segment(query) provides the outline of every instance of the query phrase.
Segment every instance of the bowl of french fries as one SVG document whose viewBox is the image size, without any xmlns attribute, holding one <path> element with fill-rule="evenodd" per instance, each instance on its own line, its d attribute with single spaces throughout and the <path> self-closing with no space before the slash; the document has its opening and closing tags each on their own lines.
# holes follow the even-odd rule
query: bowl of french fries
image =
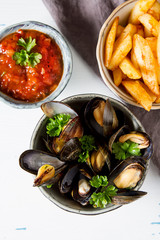
<svg viewBox="0 0 160 240">
<path fill-rule="evenodd" d="M 160 81 L 160 3 L 156 0 L 131 0 L 122 4 L 116 8 L 104 23 L 100 31 L 97 45 L 96 54 L 100 73 L 106 85 L 117 95 L 124 101 L 135 106 L 142 107 L 149 112 L 152 109 L 160 109 L 160 87 L 159 89 Z"/>
</svg>

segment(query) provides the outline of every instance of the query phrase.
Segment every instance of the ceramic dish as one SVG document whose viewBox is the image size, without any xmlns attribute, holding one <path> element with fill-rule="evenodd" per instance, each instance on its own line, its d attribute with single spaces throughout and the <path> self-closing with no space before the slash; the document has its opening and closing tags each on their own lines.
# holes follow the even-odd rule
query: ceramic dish
<svg viewBox="0 0 160 240">
<path fill-rule="evenodd" d="M 96 55 L 98 63 L 99 70 L 102 78 L 104 82 L 108 87 L 110 89 L 119 97 L 125 102 L 130 104 L 134 106 L 143 107 L 135 101 L 125 90 L 120 87 L 118 87 L 114 84 L 112 74 L 104 65 L 104 50 L 105 40 L 108 32 L 112 24 L 115 17 L 119 16 L 119 24 L 123 26 L 125 26 L 127 22 L 131 10 L 134 6 L 137 1 L 133 0 L 130 0 L 118 6 L 111 14 L 104 23 L 100 30 L 96 51 Z M 160 104 L 158 103 L 153 103 L 151 109 L 160 109 Z"/>
<path fill-rule="evenodd" d="M 65 210 L 73 213 L 89 215 L 93 215 L 98 214 L 105 213 L 118 208 L 121 205 L 113 205 L 109 204 L 106 208 L 92 208 L 94 207 L 88 205 L 86 206 L 82 206 L 78 203 L 71 199 L 65 197 L 59 192 L 58 188 L 54 187 L 55 188 L 50 189 L 46 187 L 39 187 L 40 190 L 44 195 L 47 198 L 59 207 Z M 46 139 L 46 124 L 48 119 L 44 114 L 36 126 L 33 133 L 30 144 L 30 148 L 38 150 L 47 151 L 43 139 Z M 106 96 L 95 94 L 84 94 L 80 95 L 77 95 L 69 97 L 61 101 L 64 103 L 68 104 L 72 108 L 79 114 L 80 110 L 88 101 L 95 97 L 101 97 L 105 99 L 107 98 Z M 131 129 L 140 130 L 140 131 L 144 131 L 143 127 L 139 121 L 128 109 L 128 108 L 118 101 L 111 98 L 108 99 L 111 101 L 112 106 L 122 111 L 125 116 L 126 120 L 126 124 L 130 126 Z M 146 172 L 145 172 L 144 176 L 141 180 L 136 187 L 137 191 L 141 186 L 142 185 L 146 175 L 149 166 L 149 162 L 147 162 Z"/>
<path fill-rule="evenodd" d="M 61 79 L 56 89 L 52 92 L 46 97 L 42 100 L 35 102 L 29 102 L 25 101 L 17 100 L 7 95 L 0 91 L 0 99 L 6 103 L 13 107 L 20 108 L 34 108 L 38 107 L 43 103 L 54 99 L 63 91 L 67 84 L 71 76 L 72 70 L 72 57 L 71 52 L 67 43 L 63 36 L 55 29 L 52 27 L 43 23 L 38 22 L 34 21 L 25 21 L 27 22 L 18 23 L 7 27 L 0 32 L 0 40 L 7 36 L 8 35 L 15 32 L 20 29 L 25 30 L 36 30 L 43 33 L 48 35 L 50 38 L 54 40 L 59 47 L 61 51 L 63 64 L 63 71 Z"/>
</svg>

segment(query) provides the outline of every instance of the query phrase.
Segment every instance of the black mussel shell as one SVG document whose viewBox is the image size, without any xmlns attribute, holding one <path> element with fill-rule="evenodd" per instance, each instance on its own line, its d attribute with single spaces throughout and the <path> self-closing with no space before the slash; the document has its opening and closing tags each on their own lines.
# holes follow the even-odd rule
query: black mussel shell
<svg viewBox="0 0 160 240">
<path fill-rule="evenodd" d="M 61 161 L 56 157 L 55 157 L 52 155 L 39 150 L 26 150 L 20 155 L 19 162 L 20 167 L 24 170 L 28 172 L 33 174 L 37 174 L 38 169 L 43 165 L 48 164 L 54 166 L 55 169 L 58 169 L 62 167 L 65 163 Z"/>
<path fill-rule="evenodd" d="M 79 138 L 83 136 L 83 128 L 80 121 L 79 117 L 78 116 L 70 120 L 67 125 L 61 133 L 60 136 L 56 137 L 53 138 L 52 149 L 53 147 L 54 152 L 58 154 L 62 149 L 67 141 L 68 141 L 72 138 L 78 137 Z"/>
<path fill-rule="evenodd" d="M 78 172 L 79 172 L 79 167 L 77 163 L 76 165 L 72 166 L 70 166 L 66 173 L 65 173 L 63 177 L 59 183 L 59 189 L 61 193 L 66 194 L 64 193 L 69 193 L 71 190 L 75 179 Z"/>
<path fill-rule="evenodd" d="M 84 175 L 80 173 L 77 177 L 75 182 L 74 183 L 73 188 L 71 194 L 73 199 L 79 203 L 84 206 L 88 204 L 90 199 L 93 192 L 95 192 L 96 189 L 91 186 L 89 182 L 89 179 L 84 176 Z"/>
<path fill-rule="evenodd" d="M 69 162 L 72 161 L 77 160 L 77 157 L 78 159 L 80 152 L 81 154 L 81 146 L 80 142 L 78 138 L 71 138 L 70 140 L 66 142 L 62 149 L 60 153 L 60 160 L 65 162 Z"/>
<path fill-rule="evenodd" d="M 68 114 L 73 118 L 79 115 L 68 105 L 61 102 L 55 101 L 51 101 L 49 102 L 43 103 L 41 106 L 41 108 L 44 113 L 47 117 L 52 118 L 54 115 L 63 113 Z"/>
<path fill-rule="evenodd" d="M 96 174 L 107 175 L 108 175 L 111 169 L 111 156 L 109 151 L 107 145 L 99 145 L 97 149 L 98 150 L 95 150 L 91 153 L 89 159 L 88 157 L 87 163 L 90 167 Z"/>
<path fill-rule="evenodd" d="M 123 126 L 116 132 L 110 137 L 108 145 L 109 147 L 110 152 L 112 153 L 112 149 L 113 143 L 118 141 L 120 137 L 126 134 L 134 133 L 139 134 L 144 136 L 144 138 L 146 138 L 148 143 L 148 147 L 147 147 L 143 149 L 141 149 L 141 157 L 146 161 L 150 159 L 153 153 L 153 145 L 152 141 L 150 137 L 146 132 L 137 131 L 133 131 L 128 127 L 130 126 L 125 125 Z"/>
<path fill-rule="evenodd" d="M 143 158 L 139 157 L 134 157 L 132 156 L 120 162 L 111 172 L 108 177 L 109 184 L 113 184 L 114 185 L 118 188 L 122 189 L 135 188 L 144 176 L 145 170 L 145 162 Z M 127 181 L 128 179 L 128 183 Z M 129 175 L 130 174 L 132 175 Z"/>
<path fill-rule="evenodd" d="M 127 204 L 139 199 L 140 198 L 147 194 L 147 192 L 139 191 L 128 191 L 124 192 L 116 193 L 118 194 L 112 197 L 112 204 L 117 205 L 122 205 Z"/>
<path fill-rule="evenodd" d="M 108 138 L 117 128 L 117 127 L 121 125 L 121 120 L 123 123 L 124 119 L 123 112 L 115 110 L 112 106 L 108 98 L 107 100 L 103 99 L 104 98 L 96 97 L 89 101 L 85 108 L 84 115 L 85 122 L 88 128 L 90 129 L 91 133 L 99 137 L 102 137 L 108 139 Z M 103 125 L 101 126 L 95 119 L 93 113 L 94 111 L 99 105 L 102 100 L 105 104 L 103 116 Z M 119 121 L 120 119 L 120 123 Z"/>
</svg>

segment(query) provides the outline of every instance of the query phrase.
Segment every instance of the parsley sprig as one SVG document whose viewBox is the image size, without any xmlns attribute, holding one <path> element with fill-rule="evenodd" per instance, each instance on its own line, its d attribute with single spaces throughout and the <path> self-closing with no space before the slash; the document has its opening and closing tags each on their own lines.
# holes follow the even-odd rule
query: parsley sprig
<svg viewBox="0 0 160 240">
<path fill-rule="evenodd" d="M 117 142 L 113 143 L 112 147 L 112 151 L 115 155 L 115 158 L 119 160 L 123 160 L 131 156 L 140 156 L 141 154 L 139 147 L 138 149 L 138 144 L 133 142 L 129 140 L 123 143 L 119 142 Z"/>
<path fill-rule="evenodd" d="M 67 124 L 70 119 L 70 115 L 68 114 L 55 114 L 53 118 L 49 118 L 49 121 L 47 125 L 46 124 L 47 134 L 51 137 L 59 136 L 61 132 L 62 131 L 64 126 Z"/>
<path fill-rule="evenodd" d="M 101 187 L 100 191 L 96 192 L 95 192 L 91 195 L 90 204 L 95 208 L 99 207 L 102 208 L 106 207 L 107 204 L 111 203 L 111 198 L 117 194 L 117 190 L 118 190 L 115 186 L 111 185 L 107 186 L 108 185 L 108 181 L 107 176 L 103 176 L 95 175 L 90 181 L 91 186 L 96 188 L 100 188 Z"/>
<path fill-rule="evenodd" d="M 84 136 L 79 139 L 79 140 L 81 144 L 81 153 L 79 155 L 78 162 L 86 162 L 86 161 L 89 156 L 89 154 L 92 150 L 96 149 L 95 140 L 93 136 L 91 135 L 84 135 Z"/>
<path fill-rule="evenodd" d="M 21 49 L 19 52 L 15 52 L 12 57 L 16 62 L 16 64 L 18 64 L 22 66 L 24 66 L 29 65 L 27 66 L 35 67 L 40 61 L 41 58 L 42 60 L 42 55 L 39 53 L 30 53 L 31 49 L 35 46 L 36 46 L 36 39 L 33 39 L 33 41 L 31 36 L 25 40 L 22 38 L 19 39 L 17 45 L 21 46 L 25 49 Z"/>
</svg>

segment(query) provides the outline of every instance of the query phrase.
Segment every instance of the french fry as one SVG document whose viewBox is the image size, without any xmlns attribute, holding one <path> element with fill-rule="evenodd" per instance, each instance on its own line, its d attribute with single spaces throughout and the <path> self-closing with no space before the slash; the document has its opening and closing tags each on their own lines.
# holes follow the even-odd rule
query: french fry
<svg viewBox="0 0 160 240">
<path fill-rule="evenodd" d="M 139 20 L 144 26 L 145 27 L 153 34 L 153 36 L 157 37 L 158 35 L 158 21 L 151 15 L 147 13 L 139 17 Z"/>
<path fill-rule="evenodd" d="M 157 96 L 159 95 L 159 89 L 157 76 L 157 72 L 155 60 L 152 52 L 147 42 L 144 38 L 137 34 L 135 34 L 133 38 L 133 46 L 135 54 L 138 64 L 139 64 L 142 76 L 144 82 L 153 93 Z"/>
<path fill-rule="evenodd" d="M 160 85 L 160 67 L 159 67 L 157 59 L 155 58 L 156 67 L 157 73 L 158 85 Z"/>
<path fill-rule="evenodd" d="M 131 53 L 131 61 L 136 68 L 137 69 L 139 70 L 139 66 L 134 52 L 134 48 L 132 48 Z"/>
<path fill-rule="evenodd" d="M 157 58 L 159 66 L 160 68 L 160 21 L 158 24 L 158 32 L 157 45 Z"/>
<path fill-rule="evenodd" d="M 156 0 L 139 0 L 135 5 L 132 10 L 129 17 L 129 23 L 135 24 L 139 24 L 139 17 L 145 13 L 147 13 L 150 8 L 151 8 L 155 1 Z"/>
<path fill-rule="evenodd" d="M 153 103 L 157 98 L 158 97 L 151 92 L 153 91 L 150 91 L 150 90 L 143 82 L 139 81 L 139 82 L 149 95 Z"/>
<path fill-rule="evenodd" d="M 157 0 L 148 11 L 149 14 L 152 15 L 158 22 L 160 19 L 160 4 Z"/>
<path fill-rule="evenodd" d="M 145 38 L 149 37 L 153 37 L 153 35 L 145 26 L 144 29 L 144 36 Z"/>
<path fill-rule="evenodd" d="M 108 69 L 113 70 L 117 68 L 121 62 L 127 55 L 131 49 L 132 47 L 132 38 L 129 33 L 129 35 L 126 36 L 116 49 L 113 53 Z"/>
<path fill-rule="evenodd" d="M 116 34 L 116 38 L 118 38 L 123 31 L 124 29 L 124 27 L 120 25 L 118 25 Z"/>
<path fill-rule="evenodd" d="M 135 25 L 129 24 L 124 28 L 124 29 L 118 38 L 115 42 L 114 46 L 114 50 L 116 50 L 116 48 L 118 48 L 121 43 L 126 37 L 129 33 L 131 37 L 137 32 L 137 27 Z"/>
<path fill-rule="evenodd" d="M 155 103 L 160 103 L 160 95 L 156 98 Z"/>
<path fill-rule="evenodd" d="M 120 17 L 116 17 L 114 20 L 114 21 L 108 34 L 106 40 L 105 48 L 104 59 L 104 63 L 106 67 L 108 67 L 112 56 L 114 43 L 115 41 L 117 29 L 119 18 Z"/>
<path fill-rule="evenodd" d="M 143 37 L 145 36 L 143 27 L 144 26 L 140 25 L 135 26 L 137 27 L 137 34 L 138 34 Z"/>
<path fill-rule="evenodd" d="M 141 77 L 141 72 L 137 69 L 136 68 L 132 63 L 130 59 L 127 57 L 125 57 L 119 65 L 119 66 L 123 73 L 127 75 L 129 77 L 127 78 L 134 79 L 140 79 Z"/>
<path fill-rule="evenodd" d="M 155 58 L 157 58 L 157 38 L 155 37 L 148 37 L 146 38 L 145 38 L 150 47 Z"/>
<path fill-rule="evenodd" d="M 114 83 L 117 87 L 118 86 L 121 84 L 123 75 L 121 70 L 119 67 L 114 70 L 113 71 L 113 77 Z"/>
<path fill-rule="evenodd" d="M 152 106 L 152 100 L 148 93 L 146 91 L 142 86 L 138 80 L 134 81 L 135 80 L 124 80 L 123 79 L 122 84 L 129 93 L 137 102 L 143 106 L 145 110 L 150 111 L 150 110 Z"/>
</svg>

